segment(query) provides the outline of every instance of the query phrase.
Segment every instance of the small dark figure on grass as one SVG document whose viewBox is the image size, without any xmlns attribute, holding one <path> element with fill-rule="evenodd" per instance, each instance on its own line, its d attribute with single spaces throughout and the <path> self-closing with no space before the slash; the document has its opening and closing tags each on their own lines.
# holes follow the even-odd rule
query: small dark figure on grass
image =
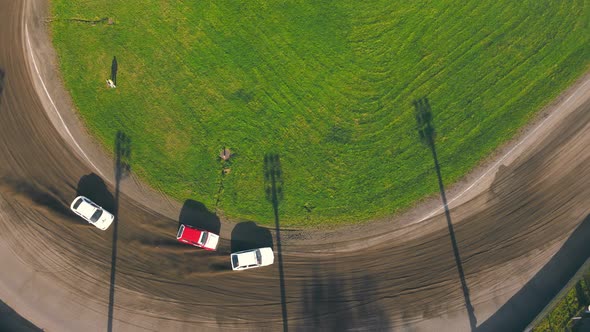
<svg viewBox="0 0 590 332">
<path fill-rule="evenodd" d="M 230 167 L 229 169 L 229 164 L 230 164 L 229 160 L 232 155 L 231 151 L 229 149 L 224 147 L 221 151 L 219 155 L 222 161 L 223 169 L 222 174 L 225 175 L 230 173 L 231 171 Z"/>
</svg>

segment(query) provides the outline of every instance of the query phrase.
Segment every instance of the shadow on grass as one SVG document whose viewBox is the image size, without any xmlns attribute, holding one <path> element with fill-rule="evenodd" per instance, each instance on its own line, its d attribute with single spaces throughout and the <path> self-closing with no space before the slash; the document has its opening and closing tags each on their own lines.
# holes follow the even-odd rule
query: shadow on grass
<svg viewBox="0 0 590 332">
<path fill-rule="evenodd" d="M 179 216 L 179 225 L 184 224 L 192 226 L 218 234 L 219 234 L 221 225 L 219 217 L 214 213 L 208 210 L 203 203 L 192 200 L 185 200 Z"/>
<path fill-rule="evenodd" d="M 117 83 L 117 77 L 118 65 L 117 61 L 116 56 L 114 56 L 112 61 L 111 70 L 111 79 L 115 85 L 116 87 Z"/>
<path fill-rule="evenodd" d="M 15 311 L 7 305 L 4 302 L 0 301 L 0 331 L 7 331 L 30 332 L 39 332 L 44 330 L 39 328 L 21 316 Z"/>
<path fill-rule="evenodd" d="M 520 290 L 513 296 L 495 313 L 477 328 L 477 332 L 510 331 L 523 331 L 545 307 L 561 290 L 590 256 L 588 245 L 590 237 L 590 214 L 583 221 L 574 231 L 560 249 L 542 269 Z"/>
<path fill-rule="evenodd" d="M 112 244 L 111 266 L 111 270 L 109 294 L 108 318 L 107 331 L 112 332 L 113 328 L 113 322 L 115 294 L 116 269 L 117 255 L 117 250 L 118 228 L 120 222 L 119 217 L 120 189 L 120 185 L 122 180 L 127 177 L 131 169 L 131 140 L 127 135 L 120 131 L 117 131 L 115 138 L 115 163 L 114 167 L 115 177 L 115 192 L 113 213 L 115 217 L 112 228 L 113 229 Z"/>
<path fill-rule="evenodd" d="M 476 329 L 477 323 L 473 307 L 471 303 L 469 292 L 455 235 L 448 205 L 441 172 L 436 151 L 435 142 L 435 130 L 432 121 L 432 116 L 431 107 L 428 98 L 424 97 L 413 102 L 415 109 L 415 115 L 417 123 L 417 129 L 421 140 L 431 151 L 438 180 L 439 189 L 445 213 L 450 238 L 457 269 L 465 302 L 465 306 L 468 314 L 470 327 L 473 332 Z"/>
<path fill-rule="evenodd" d="M 274 214 L 276 240 L 276 244 L 280 282 L 281 303 L 283 326 L 283 331 L 288 332 L 288 317 L 286 303 L 286 291 L 285 287 L 283 263 L 279 215 L 279 204 L 283 197 L 283 183 L 281 163 L 279 155 L 274 153 L 269 153 L 264 156 L 263 172 L 264 172 L 264 183 L 266 198 L 272 205 Z"/>
<path fill-rule="evenodd" d="M 375 292 L 380 288 L 375 279 L 367 275 L 361 277 L 360 286 L 351 283 L 346 274 L 334 274 L 320 275 L 317 270 L 313 270 L 311 279 L 307 279 L 302 290 L 302 297 L 301 310 L 302 320 L 297 320 L 296 331 L 391 331 L 392 327 L 386 311 L 381 307 Z"/>
</svg>

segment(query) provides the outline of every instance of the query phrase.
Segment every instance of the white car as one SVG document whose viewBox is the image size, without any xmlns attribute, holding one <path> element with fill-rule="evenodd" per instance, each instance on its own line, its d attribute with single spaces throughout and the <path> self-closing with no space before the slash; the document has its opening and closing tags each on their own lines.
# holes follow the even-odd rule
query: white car
<svg viewBox="0 0 590 332">
<path fill-rule="evenodd" d="M 274 254 L 272 248 L 268 247 L 263 248 L 253 249 L 237 252 L 231 254 L 231 260 L 232 270 L 241 270 L 259 267 L 266 266 L 273 264 L 274 260 Z"/>
<path fill-rule="evenodd" d="M 113 215 L 96 204 L 89 199 L 83 196 L 79 196 L 75 198 L 70 207 L 72 211 L 84 219 L 91 224 L 102 230 L 106 230 L 111 225 L 114 220 L 114 215 Z"/>
</svg>

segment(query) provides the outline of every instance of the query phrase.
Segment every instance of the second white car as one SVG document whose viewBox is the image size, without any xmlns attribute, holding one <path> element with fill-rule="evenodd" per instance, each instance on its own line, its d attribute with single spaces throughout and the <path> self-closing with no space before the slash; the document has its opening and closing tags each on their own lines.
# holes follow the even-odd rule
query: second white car
<svg viewBox="0 0 590 332">
<path fill-rule="evenodd" d="M 231 254 L 231 260 L 232 270 L 242 270 L 259 267 L 266 266 L 273 264 L 274 260 L 274 254 L 272 248 L 268 247 L 263 248 L 253 249 L 237 252 Z"/>
</svg>

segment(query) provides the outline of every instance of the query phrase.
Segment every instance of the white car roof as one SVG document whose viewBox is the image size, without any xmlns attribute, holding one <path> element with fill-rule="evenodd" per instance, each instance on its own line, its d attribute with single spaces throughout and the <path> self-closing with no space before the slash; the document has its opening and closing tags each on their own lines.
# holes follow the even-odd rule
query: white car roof
<svg viewBox="0 0 590 332">
<path fill-rule="evenodd" d="M 261 248 L 248 250 L 235 253 L 232 253 L 232 256 L 236 256 L 238 261 L 238 267 L 244 268 L 247 267 L 264 266 L 273 264 L 274 260 L 274 254 L 271 247 Z M 256 255 L 256 251 L 260 251 L 261 261 L 259 265 Z"/>
<path fill-rule="evenodd" d="M 71 204 L 70 207 L 73 211 L 84 219 L 98 228 L 102 230 L 105 230 L 111 225 L 115 218 L 111 213 L 99 207 L 89 199 L 83 196 L 77 196 Z M 98 210 L 102 211 L 100 215 L 96 221 L 92 221 L 91 218 Z"/>
<path fill-rule="evenodd" d="M 97 208 L 92 205 L 85 200 L 83 200 L 76 210 L 81 214 L 88 219 L 92 216 L 97 209 Z"/>
<path fill-rule="evenodd" d="M 238 256 L 238 265 L 240 266 L 257 265 L 258 263 L 256 257 L 256 250 L 252 250 L 252 251 L 240 253 L 236 256 Z"/>
</svg>

